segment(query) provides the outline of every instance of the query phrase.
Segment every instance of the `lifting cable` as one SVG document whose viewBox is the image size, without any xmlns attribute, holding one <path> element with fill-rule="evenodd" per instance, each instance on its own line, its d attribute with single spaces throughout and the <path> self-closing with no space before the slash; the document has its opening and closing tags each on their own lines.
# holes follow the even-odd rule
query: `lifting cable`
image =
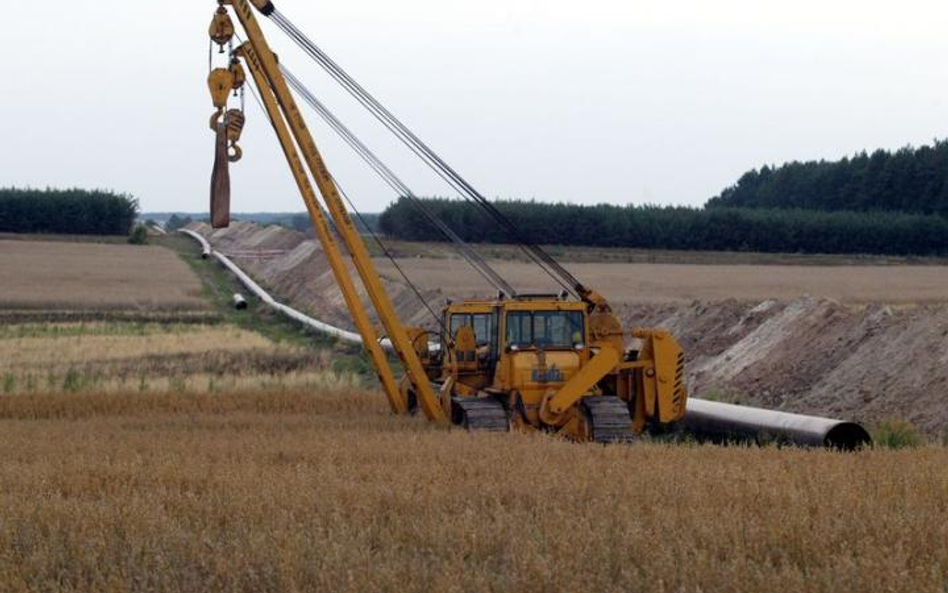
<svg viewBox="0 0 948 593">
<path fill-rule="evenodd" d="M 338 231 L 334 221 L 329 212 L 325 209 L 321 203 L 317 203 L 317 206 L 322 213 L 327 224 L 334 235 L 341 240 L 342 236 Z M 250 90 L 255 101 L 263 114 L 271 124 L 272 127 L 274 124 L 270 116 L 270 115 L 256 91 L 254 85 L 246 85 Z"/>
<path fill-rule="evenodd" d="M 442 178 L 464 197 L 478 205 L 505 230 L 510 238 L 543 270 L 573 295 L 579 297 L 586 292 L 585 287 L 550 255 L 537 245 L 527 240 L 512 222 L 412 132 L 315 44 L 278 11 L 274 10 L 269 16 L 280 29 L 292 39 L 352 96 Z"/>
<path fill-rule="evenodd" d="M 382 241 L 378 235 L 371 229 L 365 220 L 336 179 L 330 175 L 331 178 L 337 190 L 352 210 L 365 229 L 372 237 L 383 253 L 392 264 L 401 277 L 414 293 L 418 299 L 443 331 L 445 335 L 451 335 L 445 326 L 442 317 L 437 314 L 423 295 L 419 288 L 412 282 Z"/>
<path fill-rule="evenodd" d="M 459 254 L 496 289 L 511 297 L 516 297 L 517 293 L 511 285 L 482 258 L 479 254 L 445 223 L 433 213 L 413 191 L 388 167 L 347 127 L 286 68 L 281 65 L 281 70 L 290 85 L 317 113 L 382 179 L 390 187 L 399 195 L 406 197 L 412 205 L 452 243 Z"/>
<path fill-rule="evenodd" d="M 448 331 L 441 317 L 434 310 L 417 286 L 412 282 L 386 246 L 372 229 L 333 175 L 329 175 L 339 194 L 340 194 L 361 223 L 363 227 L 372 237 L 382 252 L 392 264 L 404 281 L 408 285 L 427 311 L 448 336 Z M 253 86 L 250 86 L 251 93 L 261 111 L 270 123 L 274 123 Z M 341 235 L 336 227 L 334 219 L 326 212 L 320 203 L 319 207 L 334 234 L 341 239 Z M 285 71 L 284 73 L 290 81 L 295 80 L 290 73 Z"/>
</svg>

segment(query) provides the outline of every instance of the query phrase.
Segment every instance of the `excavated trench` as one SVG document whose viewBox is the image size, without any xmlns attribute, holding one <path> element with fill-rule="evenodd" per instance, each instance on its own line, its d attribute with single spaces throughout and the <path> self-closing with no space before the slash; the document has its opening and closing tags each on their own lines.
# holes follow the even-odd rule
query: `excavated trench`
<svg viewBox="0 0 948 593">
<path fill-rule="evenodd" d="M 692 394 L 711 400 L 750 405 L 779 411 L 849 419 L 870 426 L 885 420 L 909 420 L 930 436 L 942 437 L 948 428 L 948 306 L 937 304 L 891 307 L 883 304 L 849 305 L 826 299 L 802 297 L 786 301 L 743 302 L 738 300 L 655 303 L 618 303 L 618 313 L 625 322 L 633 326 L 667 328 L 680 340 L 688 358 L 688 383 Z M 319 319 L 346 328 L 352 328 L 342 297 L 318 244 L 299 233 L 278 227 L 262 227 L 249 223 L 234 223 L 230 228 L 213 231 L 205 225 L 191 226 L 283 301 Z M 430 325 L 432 321 L 408 286 L 392 277 L 384 281 L 401 317 L 409 325 Z M 440 290 L 424 290 L 425 299 L 439 307 L 445 300 Z"/>
</svg>

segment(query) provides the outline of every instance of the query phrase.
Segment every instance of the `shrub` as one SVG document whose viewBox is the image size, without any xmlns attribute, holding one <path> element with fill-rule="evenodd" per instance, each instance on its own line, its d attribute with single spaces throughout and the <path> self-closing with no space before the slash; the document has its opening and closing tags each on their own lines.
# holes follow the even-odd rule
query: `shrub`
<svg viewBox="0 0 948 593">
<path fill-rule="evenodd" d="M 136 225 L 133 229 L 129 236 L 128 241 L 129 244 L 138 245 L 143 245 L 148 243 L 148 233 L 147 228 L 143 225 Z"/>
<path fill-rule="evenodd" d="M 888 421 L 878 424 L 873 432 L 873 441 L 875 446 L 884 448 L 893 449 L 913 448 L 921 446 L 927 441 L 917 428 L 910 422 L 898 420 L 899 421 Z"/>
<path fill-rule="evenodd" d="M 106 191 L 90 191 L 77 189 L 65 190 L 39 190 L 10 188 L 0 190 L 0 232 L 27 233 L 57 233 L 103 235 L 129 235 L 137 215 L 138 204 L 135 198 Z"/>
</svg>

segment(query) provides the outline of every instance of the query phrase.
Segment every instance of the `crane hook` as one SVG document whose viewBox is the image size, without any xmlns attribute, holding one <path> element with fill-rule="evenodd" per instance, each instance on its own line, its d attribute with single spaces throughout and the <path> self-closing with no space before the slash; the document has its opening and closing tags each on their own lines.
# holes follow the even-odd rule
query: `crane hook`
<svg viewBox="0 0 948 593">
<path fill-rule="evenodd" d="M 229 109 L 224 116 L 224 120 L 227 130 L 227 138 L 231 152 L 227 153 L 229 162 L 238 162 L 242 157 L 242 150 L 237 144 L 240 139 L 245 122 L 245 117 L 242 111 L 238 109 Z"/>
</svg>

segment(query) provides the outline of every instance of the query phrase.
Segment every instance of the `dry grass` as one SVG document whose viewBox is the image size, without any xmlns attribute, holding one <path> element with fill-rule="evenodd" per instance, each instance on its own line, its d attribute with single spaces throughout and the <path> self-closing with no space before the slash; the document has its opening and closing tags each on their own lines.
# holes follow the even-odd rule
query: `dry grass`
<svg viewBox="0 0 948 593">
<path fill-rule="evenodd" d="M 0 327 L 0 372 L 13 368 L 45 368 L 69 366 L 77 362 L 100 362 L 148 356 L 198 355 L 213 350 L 231 352 L 246 350 L 271 350 L 275 346 L 261 335 L 230 326 L 208 327 L 196 326 L 142 326 L 140 330 L 134 327 L 128 328 L 135 333 L 123 334 L 111 333 L 117 326 L 105 324 L 82 324 L 78 326 L 46 326 L 45 330 L 56 327 L 62 331 L 51 331 L 46 335 L 5 338 Z"/>
<path fill-rule="evenodd" d="M 627 447 L 579 446 L 543 438 L 470 434 L 431 427 L 419 419 L 390 417 L 380 395 L 343 389 L 214 395 L 61 395 L 0 398 L 0 591 L 521 591 L 881 591 L 944 592 L 948 576 L 948 453 L 942 448 L 848 454 L 814 451 L 642 445 Z"/>
<path fill-rule="evenodd" d="M 297 387 L 324 388 L 328 386 L 357 384 L 355 377 L 331 373 L 332 353 L 327 350 L 314 350 L 295 345 L 274 342 L 260 334 L 223 323 L 211 325 L 114 322 L 71 322 L 67 323 L 0 324 L 0 394 L 29 394 L 65 392 L 163 392 L 224 391 Z"/>
<path fill-rule="evenodd" d="M 158 246 L 140 246 L 92 243 L 0 240 L 0 277 L 3 281 L 0 297 L 0 308 L 46 309 L 53 308 L 78 309 L 202 309 L 208 306 L 200 297 L 202 287 L 199 279 L 172 251 Z"/>
</svg>

